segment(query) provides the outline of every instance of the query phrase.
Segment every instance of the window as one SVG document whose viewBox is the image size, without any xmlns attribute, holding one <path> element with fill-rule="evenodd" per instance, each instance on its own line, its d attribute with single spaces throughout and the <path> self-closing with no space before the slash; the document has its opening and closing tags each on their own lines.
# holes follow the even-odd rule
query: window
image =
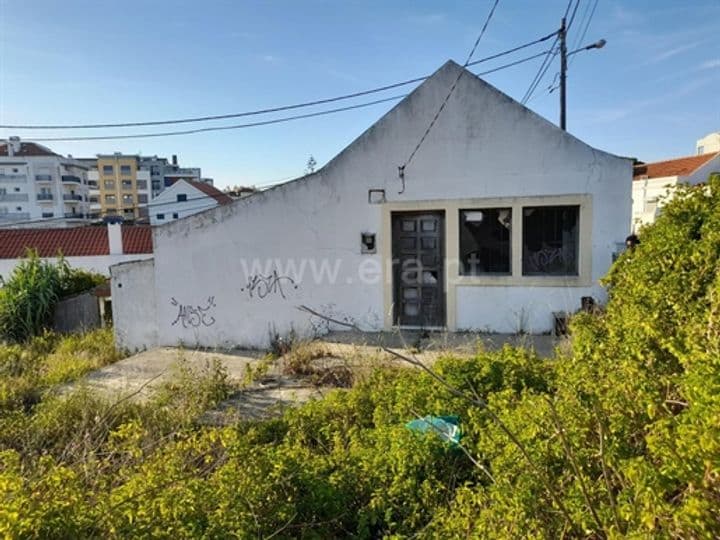
<svg viewBox="0 0 720 540">
<path fill-rule="evenodd" d="M 120 167 L 120 171 L 121 175 L 131 175 L 131 169 L 130 165 L 121 165 Z"/>
<path fill-rule="evenodd" d="M 136 181 L 137 189 L 140 190 L 147 190 L 147 181 L 145 180 L 138 180 Z"/>
<path fill-rule="evenodd" d="M 578 275 L 579 206 L 549 206 L 545 207 L 523 207 L 523 232 L 522 247 L 523 251 L 522 264 L 523 275 L 535 276 L 544 275 L 564 276 Z"/>
<path fill-rule="evenodd" d="M 459 214 L 460 274 L 469 276 L 489 274 L 511 274 L 511 232 L 512 210 L 508 208 L 490 208 L 492 209 L 461 210 Z"/>
<path fill-rule="evenodd" d="M 183 202 L 187 201 L 187 194 L 178 194 L 177 197 L 177 202 Z"/>
<path fill-rule="evenodd" d="M 106 180 L 104 183 L 104 189 L 109 190 L 114 190 L 115 188 L 115 182 L 111 180 Z"/>
<path fill-rule="evenodd" d="M 16 209 L 17 212 L 21 212 L 22 211 L 22 207 L 21 206 L 17 206 Z"/>
<path fill-rule="evenodd" d="M 103 174 L 107 175 L 111 175 L 114 174 L 114 167 L 111 165 L 104 165 L 103 168 Z"/>
<path fill-rule="evenodd" d="M 698 146 L 697 149 L 697 154 L 700 155 L 704 154 L 704 146 Z"/>
<path fill-rule="evenodd" d="M 42 212 L 42 218 L 50 218 L 54 217 L 54 212 Z"/>
<path fill-rule="evenodd" d="M 122 199 L 124 205 L 132 205 L 134 201 L 133 200 L 133 196 L 131 195 L 125 194 L 127 195 L 123 195 Z"/>
<path fill-rule="evenodd" d="M 132 188 L 132 181 L 130 180 L 122 180 L 122 189 L 125 190 L 131 190 Z"/>
<path fill-rule="evenodd" d="M 159 213 L 155 215 L 158 220 L 164 220 L 165 218 L 165 217 L 164 213 Z"/>
<path fill-rule="evenodd" d="M 138 203 L 143 204 L 147 204 L 148 202 L 148 195 L 146 194 L 138 194 Z"/>
<path fill-rule="evenodd" d="M 108 204 L 115 204 L 116 202 L 116 196 L 114 195 L 105 195 L 105 203 Z"/>
<path fill-rule="evenodd" d="M 15 187 L 14 189 L 14 193 L 15 191 L 16 193 L 21 191 L 22 190 L 18 187 Z"/>
<path fill-rule="evenodd" d="M 178 219 L 179 217 L 179 215 L 176 211 L 174 214 L 173 212 L 173 217 L 174 219 Z"/>
</svg>

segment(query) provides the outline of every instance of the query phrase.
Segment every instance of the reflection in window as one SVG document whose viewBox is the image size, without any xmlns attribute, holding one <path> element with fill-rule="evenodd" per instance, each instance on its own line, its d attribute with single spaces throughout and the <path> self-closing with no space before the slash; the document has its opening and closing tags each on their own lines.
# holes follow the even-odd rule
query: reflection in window
<svg viewBox="0 0 720 540">
<path fill-rule="evenodd" d="M 460 246 L 460 275 L 511 274 L 510 250 L 512 213 L 510 208 L 493 208 L 495 209 L 460 210 L 459 236 Z"/>
<path fill-rule="evenodd" d="M 578 275 L 578 254 L 579 206 L 551 206 L 546 207 L 523 207 L 523 275 Z"/>
</svg>

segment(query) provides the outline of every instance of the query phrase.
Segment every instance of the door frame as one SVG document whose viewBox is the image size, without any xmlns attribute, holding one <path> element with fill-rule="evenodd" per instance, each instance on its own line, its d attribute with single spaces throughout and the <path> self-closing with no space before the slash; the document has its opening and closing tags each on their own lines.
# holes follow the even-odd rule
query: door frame
<svg viewBox="0 0 720 540">
<path fill-rule="evenodd" d="M 447 304 L 446 295 L 448 282 L 446 278 L 447 267 L 446 254 L 446 235 L 445 231 L 447 218 L 445 209 L 436 209 L 434 210 L 403 210 L 390 212 L 391 230 L 390 242 L 391 246 L 391 275 L 392 311 L 391 315 L 393 323 L 396 327 L 407 328 L 447 329 Z M 394 263 L 395 257 L 395 242 L 393 222 L 396 217 L 405 215 L 414 217 L 435 214 L 439 219 L 440 227 L 438 233 L 439 246 L 438 247 L 442 279 L 438 284 L 438 301 L 441 323 L 433 325 L 408 325 L 399 323 L 400 317 L 398 301 L 395 294 L 400 290 L 397 283 L 398 269 Z M 422 310 L 422 300 L 420 299 L 420 309 Z"/>
</svg>

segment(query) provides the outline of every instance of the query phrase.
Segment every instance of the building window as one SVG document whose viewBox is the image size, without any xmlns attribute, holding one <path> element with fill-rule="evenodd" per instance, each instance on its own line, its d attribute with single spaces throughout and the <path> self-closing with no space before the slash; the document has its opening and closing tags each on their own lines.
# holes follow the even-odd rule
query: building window
<svg viewBox="0 0 720 540">
<path fill-rule="evenodd" d="M 704 154 L 704 146 L 698 146 L 697 150 L 697 154 L 700 155 Z"/>
<path fill-rule="evenodd" d="M 508 208 L 490 208 L 492 209 L 461 210 L 459 214 L 460 274 L 470 276 L 490 274 L 511 274 L 511 232 L 512 210 Z"/>
<path fill-rule="evenodd" d="M 187 194 L 178 194 L 177 197 L 177 202 L 183 202 L 187 201 Z"/>
<path fill-rule="evenodd" d="M 140 190 L 147 190 L 147 181 L 145 180 L 138 180 L 136 181 L 137 189 Z"/>
<path fill-rule="evenodd" d="M 108 175 L 113 175 L 114 173 L 114 169 L 112 165 L 104 165 L 103 168 L 103 174 Z"/>
<path fill-rule="evenodd" d="M 579 206 L 549 206 L 545 207 L 523 207 L 523 231 L 522 247 L 523 251 L 522 264 L 523 275 L 532 276 L 573 276 L 578 275 Z"/>
<path fill-rule="evenodd" d="M 21 206 L 17 206 L 16 209 L 17 212 L 22 212 L 22 208 Z"/>
<path fill-rule="evenodd" d="M 125 190 L 131 190 L 132 188 L 132 181 L 130 180 L 122 180 L 122 189 Z"/>
<path fill-rule="evenodd" d="M 155 215 L 158 220 L 164 220 L 165 218 L 165 217 L 164 213 L 159 213 Z"/>
<path fill-rule="evenodd" d="M 147 204 L 148 202 L 148 195 L 146 194 L 138 194 L 138 203 L 141 204 Z"/>
<path fill-rule="evenodd" d="M 107 190 L 114 190 L 115 188 L 115 182 L 111 180 L 106 180 L 104 183 L 104 189 Z"/>
<path fill-rule="evenodd" d="M 125 194 L 127 195 L 123 195 L 123 204 L 126 205 L 132 205 L 134 201 L 133 200 L 133 196 L 131 195 Z"/>
<path fill-rule="evenodd" d="M 121 175 L 131 175 L 131 169 L 130 165 L 121 165 L 120 170 Z"/>
<path fill-rule="evenodd" d="M 114 195 L 105 195 L 105 203 L 108 204 L 115 204 L 116 202 L 116 196 Z"/>
<path fill-rule="evenodd" d="M 179 215 L 176 211 L 174 214 L 173 212 L 173 217 L 174 219 L 178 219 L 179 217 Z"/>
</svg>

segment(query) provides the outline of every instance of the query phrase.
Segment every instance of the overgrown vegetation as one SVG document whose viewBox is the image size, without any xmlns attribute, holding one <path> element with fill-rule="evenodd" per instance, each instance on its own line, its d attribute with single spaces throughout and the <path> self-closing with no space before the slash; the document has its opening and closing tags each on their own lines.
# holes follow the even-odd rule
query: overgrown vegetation
<svg viewBox="0 0 720 540">
<path fill-rule="evenodd" d="M 442 359 L 429 370 L 384 368 L 346 390 L 336 390 L 323 399 L 286 412 L 281 418 L 223 428 L 204 427 L 197 422 L 197 412 L 223 397 L 223 375 L 216 370 L 187 379 L 162 399 L 143 404 L 102 400 L 81 391 L 68 398 L 3 401 L 0 431 L 0 533 L 10 537 L 215 537 L 336 538 L 340 537 L 509 538 L 717 538 L 720 533 L 720 178 L 713 178 L 706 188 L 680 189 L 656 224 L 643 231 L 641 246 L 620 258 L 606 280 L 613 296 L 603 313 L 579 315 L 572 323 L 572 352 L 548 362 L 525 350 L 508 348 L 496 353 L 479 352 L 473 359 Z M 408 420 L 427 415 L 458 414 L 463 426 L 462 448 L 451 448 L 431 433 L 421 436 L 403 427 Z M 303 369 L 307 362 L 301 356 L 293 369 Z"/>
<path fill-rule="evenodd" d="M 5 282 L 0 276 L 0 341 L 21 342 L 38 335 L 50 327 L 55 307 L 59 300 L 86 290 L 105 282 L 105 277 L 80 269 L 72 269 L 61 256 L 54 262 L 41 259 L 35 251 L 30 250 Z"/>
</svg>

